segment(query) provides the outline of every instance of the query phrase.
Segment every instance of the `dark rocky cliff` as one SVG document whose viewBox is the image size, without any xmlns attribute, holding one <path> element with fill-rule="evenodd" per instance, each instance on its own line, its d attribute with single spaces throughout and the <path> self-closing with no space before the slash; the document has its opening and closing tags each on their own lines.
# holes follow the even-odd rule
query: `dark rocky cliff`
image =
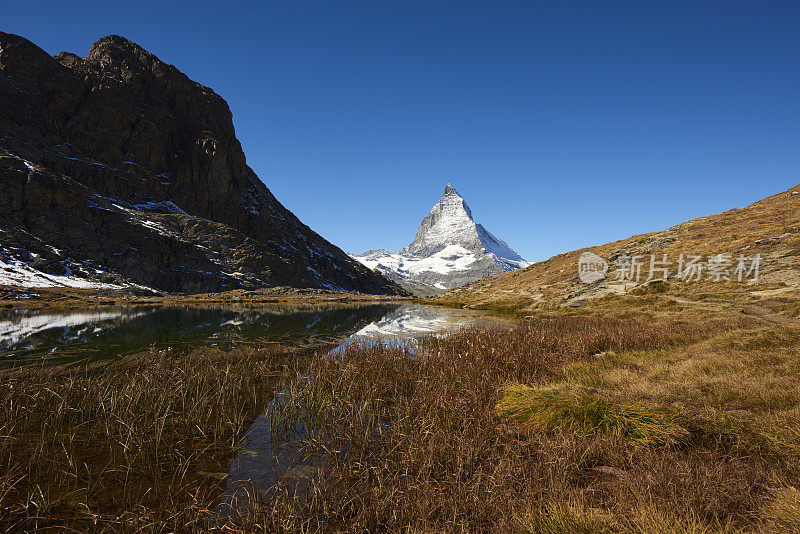
<svg viewBox="0 0 800 534">
<path fill-rule="evenodd" d="M 352 259 L 304 225 L 275 198 L 246 163 L 226 102 L 210 89 L 199 84 L 134 43 L 114 35 L 95 42 L 85 59 L 65 51 L 53 57 L 23 38 L 0 31 L 0 254 L 9 261 L 29 262 L 34 268 L 57 275 L 70 270 L 78 276 L 103 276 L 109 281 L 125 280 L 173 292 L 200 292 L 282 285 L 352 290 L 381 294 L 399 292 L 397 286 Z"/>
</svg>

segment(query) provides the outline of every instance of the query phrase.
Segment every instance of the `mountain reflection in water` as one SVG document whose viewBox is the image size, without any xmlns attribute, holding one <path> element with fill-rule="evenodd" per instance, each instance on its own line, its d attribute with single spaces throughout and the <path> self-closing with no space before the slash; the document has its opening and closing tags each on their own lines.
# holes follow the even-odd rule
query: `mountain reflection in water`
<svg viewBox="0 0 800 534">
<path fill-rule="evenodd" d="M 278 343 L 301 345 L 339 342 L 351 336 L 367 338 L 414 337 L 460 326 L 466 320 L 475 320 L 475 313 L 471 312 L 411 304 L 381 303 L 377 304 L 345 304 L 234 306 L 110 306 L 82 309 L 0 310 L 0 357 L 86 357 L 107 358 L 145 350 L 170 347 L 188 349 L 203 346 L 215 346 L 226 350 L 241 344 Z"/>
<path fill-rule="evenodd" d="M 292 397 L 288 389 L 277 394 L 271 404 L 253 423 L 243 439 L 240 451 L 232 463 L 226 481 L 227 489 L 217 510 L 220 515 L 237 515 L 246 513 L 250 499 L 254 494 L 264 496 L 279 484 L 301 496 L 311 479 L 322 474 L 320 470 L 323 463 L 331 460 L 308 455 L 303 445 L 312 426 L 310 421 L 294 426 L 281 425 L 273 429 L 272 422 L 280 419 L 280 415 Z M 378 344 L 414 355 L 414 339 L 459 328 L 471 324 L 487 322 L 486 318 L 471 312 L 417 305 L 403 305 L 389 311 L 380 318 L 363 327 L 328 353 L 330 357 L 347 358 L 348 348 Z M 330 446 L 325 450 L 342 452 L 347 447 Z M 296 420 L 302 422 L 306 416 L 297 413 Z"/>
<path fill-rule="evenodd" d="M 274 305 L 253 307 L 141 306 L 116 306 L 79 310 L 16 310 L 0 312 L 0 355 L 18 357 L 52 355 L 104 358 L 154 348 L 172 347 L 189 349 L 200 346 L 217 346 L 226 350 L 240 344 L 275 342 L 298 345 L 338 341 L 374 323 L 399 308 L 400 304 L 373 304 L 369 305 L 310 305 L 306 306 Z"/>
</svg>

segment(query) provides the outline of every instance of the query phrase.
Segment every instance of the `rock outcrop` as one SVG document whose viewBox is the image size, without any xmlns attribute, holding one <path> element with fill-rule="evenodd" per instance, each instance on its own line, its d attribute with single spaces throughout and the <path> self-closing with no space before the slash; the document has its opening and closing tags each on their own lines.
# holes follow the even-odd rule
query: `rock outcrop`
<svg viewBox="0 0 800 534">
<path fill-rule="evenodd" d="M 0 260 L 7 269 L 25 267 L 56 276 L 67 274 L 115 283 L 131 282 L 172 292 L 203 292 L 282 285 L 348 290 L 382 294 L 402 292 L 396 285 L 358 263 L 303 224 L 275 198 L 248 165 L 235 133 L 230 110 L 224 99 L 134 43 L 115 35 L 96 41 L 85 58 L 64 51 L 53 57 L 22 37 L 0 32 L 0 242 Z"/>
</svg>

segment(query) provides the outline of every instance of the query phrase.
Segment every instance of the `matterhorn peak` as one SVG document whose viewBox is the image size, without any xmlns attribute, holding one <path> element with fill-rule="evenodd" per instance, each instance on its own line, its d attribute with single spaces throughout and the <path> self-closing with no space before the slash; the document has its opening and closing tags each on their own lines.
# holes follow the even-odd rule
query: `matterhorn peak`
<svg viewBox="0 0 800 534">
<path fill-rule="evenodd" d="M 529 264 L 504 242 L 489 232 L 481 225 L 475 222 L 470 209 L 465 200 L 449 182 L 441 198 L 431 209 L 420 225 L 413 241 L 399 252 L 388 254 L 383 251 L 369 251 L 354 257 L 370 268 L 377 269 L 383 274 L 399 282 L 408 289 L 421 295 L 430 294 L 439 290 L 448 289 L 497 273 L 525 267 Z"/>
<path fill-rule="evenodd" d="M 444 190 L 443 197 L 445 197 L 451 195 L 459 196 L 460 198 L 460 195 L 456 189 L 449 183 L 447 183 Z"/>
</svg>

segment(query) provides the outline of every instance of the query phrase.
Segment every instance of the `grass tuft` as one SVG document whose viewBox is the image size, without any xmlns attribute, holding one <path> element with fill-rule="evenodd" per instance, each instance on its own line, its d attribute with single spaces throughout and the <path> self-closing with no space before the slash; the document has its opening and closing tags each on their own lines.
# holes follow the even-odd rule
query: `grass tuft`
<svg viewBox="0 0 800 534">
<path fill-rule="evenodd" d="M 518 518 L 520 534 L 608 534 L 619 531 L 614 529 L 608 516 L 593 510 L 588 510 L 584 506 L 573 501 L 563 503 L 559 502 L 540 507 Z"/>
<path fill-rule="evenodd" d="M 787 487 L 776 491 L 772 499 L 767 506 L 763 514 L 767 531 L 772 532 L 800 533 L 800 491 L 793 487 Z"/>
<path fill-rule="evenodd" d="M 498 405 L 498 413 L 502 416 L 511 417 L 526 426 L 551 430 L 562 429 L 586 435 L 619 438 L 636 445 L 674 445 L 687 440 L 689 431 L 668 416 L 648 411 L 639 406 L 619 403 L 592 394 L 558 390 L 553 388 L 535 388 L 518 384 L 511 384 L 502 388 L 502 397 Z"/>
</svg>

